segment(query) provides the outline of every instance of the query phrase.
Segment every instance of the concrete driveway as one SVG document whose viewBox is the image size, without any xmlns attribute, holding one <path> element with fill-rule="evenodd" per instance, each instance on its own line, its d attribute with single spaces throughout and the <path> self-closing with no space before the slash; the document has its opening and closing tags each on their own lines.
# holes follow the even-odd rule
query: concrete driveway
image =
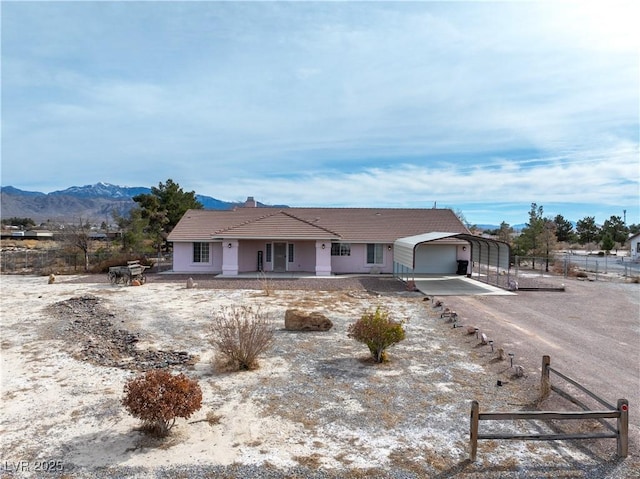
<svg viewBox="0 0 640 479">
<path fill-rule="evenodd" d="M 472 279 L 462 275 L 450 275 L 446 276 L 438 275 L 426 275 L 424 276 L 416 276 L 415 280 L 415 284 L 418 290 L 429 296 L 450 296 L 489 295 L 501 295 L 506 296 L 515 295 L 515 293 Z"/>
</svg>

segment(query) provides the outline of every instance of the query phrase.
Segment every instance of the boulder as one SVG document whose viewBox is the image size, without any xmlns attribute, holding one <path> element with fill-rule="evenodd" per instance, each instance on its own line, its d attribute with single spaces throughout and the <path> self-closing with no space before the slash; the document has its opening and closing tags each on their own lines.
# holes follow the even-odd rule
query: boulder
<svg viewBox="0 0 640 479">
<path fill-rule="evenodd" d="M 294 309 L 290 309 L 285 311 L 285 329 L 295 331 L 328 331 L 333 327 L 333 323 L 324 315 L 320 313 L 314 312 L 309 313 L 301 310 Z"/>
</svg>

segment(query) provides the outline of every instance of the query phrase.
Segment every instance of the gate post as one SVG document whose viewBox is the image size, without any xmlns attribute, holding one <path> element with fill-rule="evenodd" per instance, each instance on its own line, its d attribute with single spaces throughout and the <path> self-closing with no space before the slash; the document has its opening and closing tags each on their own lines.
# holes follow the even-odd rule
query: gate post
<svg viewBox="0 0 640 479">
<path fill-rule="evenodd" d="M 619 399 L 617 403 L 617 408 L 620 414 L 617 420 L 617 428 L 618 432 L 617 445 L 617 453 L 618 457 L 627 457 L 628 453 L 628 400 L 624 399 Z"/>
<path fill-rule="evenodd" d="M 550 393 L 551 388 L 550 379 L 549 375 L 550 375 L 549 369 L 550 363 L 550 355 L 544 355 L 542 359 L 541 383 L 540 390 L 540 398 L 543 399 L 547 397 Z"/>
<path fill-rule="evenodd" d="M 470 430 L 470 458 L 471 462 L 475 462 L 477 453 L 478 430 L 479 420 L 479 403 L 475 399 L 472 403 L 471 411 Z"/>
</svg>

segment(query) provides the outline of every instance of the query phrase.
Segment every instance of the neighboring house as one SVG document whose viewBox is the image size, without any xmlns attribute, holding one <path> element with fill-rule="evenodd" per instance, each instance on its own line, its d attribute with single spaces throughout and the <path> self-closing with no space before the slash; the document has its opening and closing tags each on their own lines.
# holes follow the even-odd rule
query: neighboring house
<svg viewBox="0 0 640 479">
<path fill-rule="evenodd" d="M 640 233 L 636 233 L 636 234 L 629 237 L 630 251 L 630 256 L 633 261 L 640 261 Z"/>
<path fill-rule="evenodd" d="M 248 201 L 247 206 L 230 210 L 188 210 L 167 238 L 173 243 L 173 272 L 221 274 L 232 276 L 249 272 L 307 272 L 321 276 L 350 273 L 394 273 L 393 249 L 395 241 L 401 238 L 435 232 L 444 232 L 469 235 L 469 231 L 450 209 L 337 208 L 271 208 L 251 207 L 256 203 Z M 455 274 L 460 260 L 470 260 L 470 254 L 467 241 L 452 237 L 419 246 L 423 263 L 429 266 L 422 273 Z"/>
<path fill-rule="evenodd" d="M 30 230 L 25 233 L 24 237 L 26 238 L 45 239 L 53 239 L 53 232 L 48 230 Z"/>
</svg>

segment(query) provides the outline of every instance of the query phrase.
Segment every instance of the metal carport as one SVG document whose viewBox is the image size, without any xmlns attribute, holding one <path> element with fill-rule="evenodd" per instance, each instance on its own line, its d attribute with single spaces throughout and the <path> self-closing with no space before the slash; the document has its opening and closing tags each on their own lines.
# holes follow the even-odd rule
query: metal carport
<svg viewBox="0 0 640 479">
<path fill-rule="evenodd" d="M 464 233 L 432 232 L 398 239 L 394 243 L 393 249 L 394 263 L 394 275 L 404 280 L 415 280 L 417 274 L 422 274 L 416 268 L 416 249 L 421 245 L 433 242 L 468 243 L 471 249 L 469 256 L 471 263 L 471 272 L 469 276 L 488 283 L 499 285 L 499 277 L 509 272 L 510 247 L 507 243 L 500 241 Z"/>
</svg>

